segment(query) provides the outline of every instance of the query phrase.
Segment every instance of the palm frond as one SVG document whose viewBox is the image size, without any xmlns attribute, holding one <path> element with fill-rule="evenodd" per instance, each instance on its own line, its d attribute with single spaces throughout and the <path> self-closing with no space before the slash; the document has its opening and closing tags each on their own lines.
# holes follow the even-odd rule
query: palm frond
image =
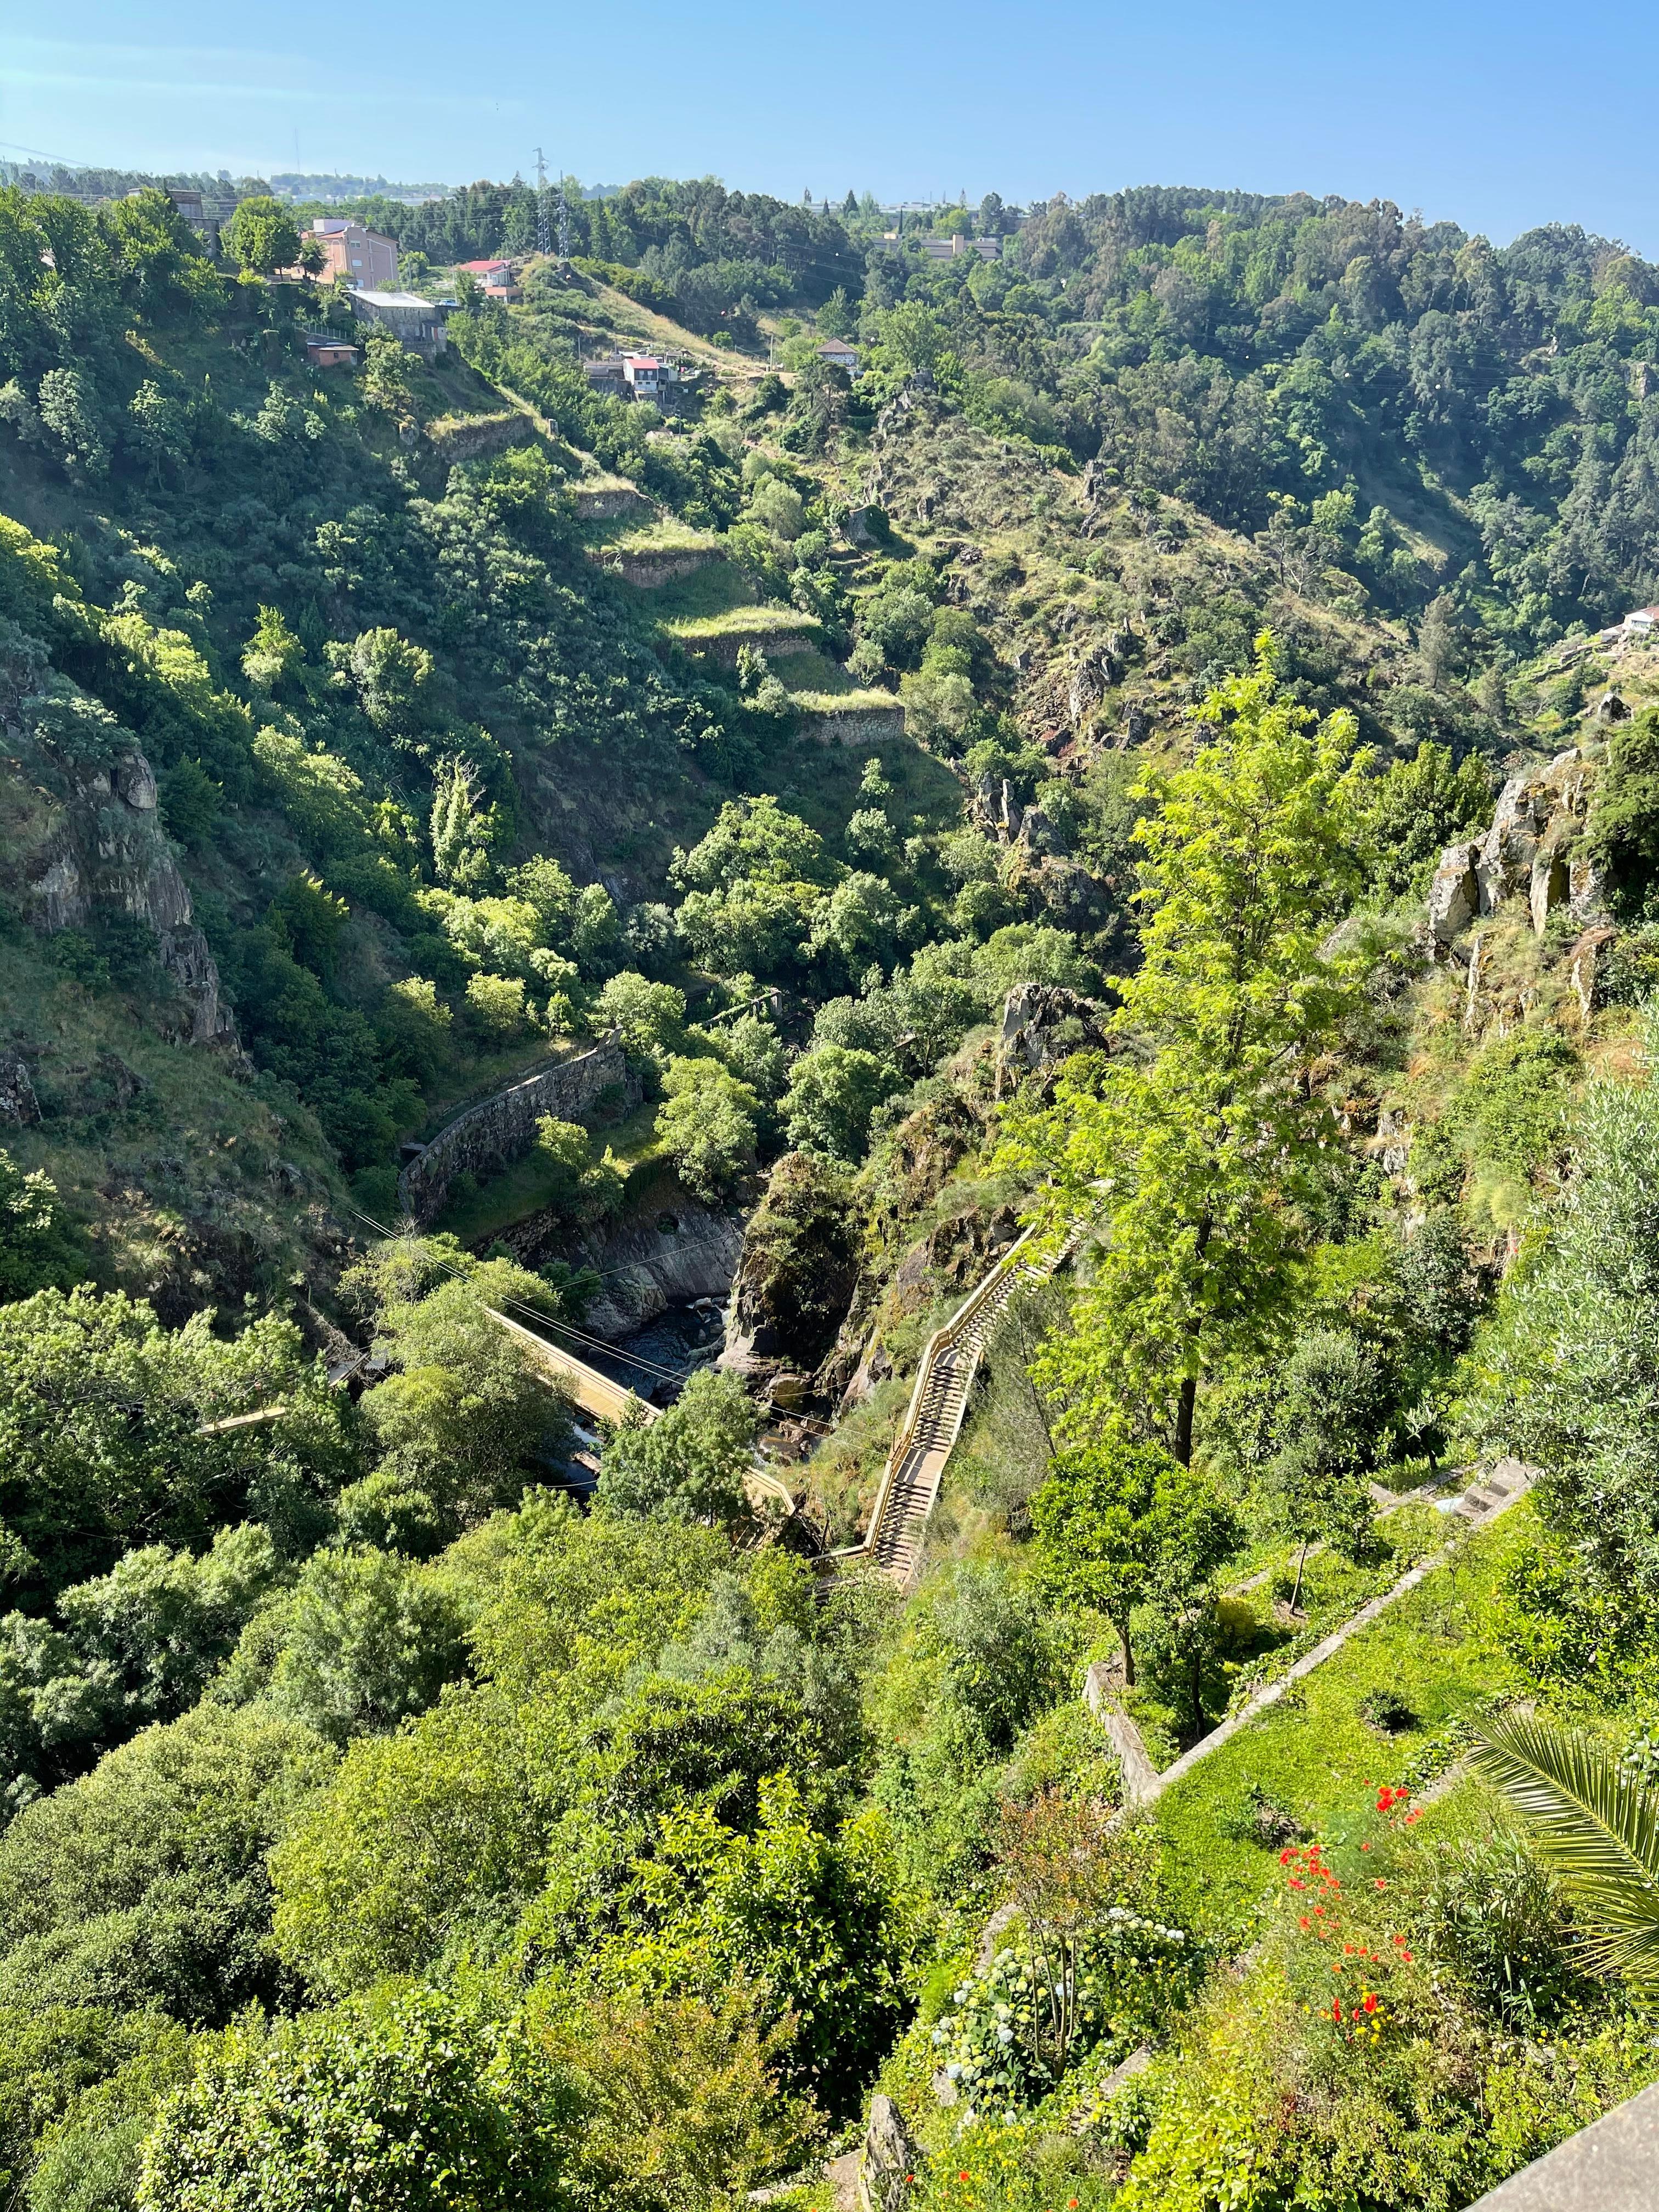
<svg viewBox="0 0 1659 2212">
<path fill-rule="evenodd" d="M 1622 1774 L 1605 1748 L 1583 1735 L 1568 1735 L 1535 1719 L 1511 1717 L 1495 1722 L 1477 1739 L 1471 1755 L 1477 1770 L 1499 1789 L 1520 1814 L 1539 1852 L 1579 1907 L 1586 1953 L 1593 1965 L 1638 1984 L 1659 1986 L 1659 1796 Z"/>
</svg>

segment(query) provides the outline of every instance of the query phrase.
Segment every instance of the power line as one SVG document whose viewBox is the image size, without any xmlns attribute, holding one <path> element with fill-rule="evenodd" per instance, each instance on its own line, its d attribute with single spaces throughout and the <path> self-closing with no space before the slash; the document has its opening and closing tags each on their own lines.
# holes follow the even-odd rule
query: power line
<svg viewBox="0 0 1659 2212">
<path fill-rule="evenodd" d="M 635 1352 L 623 1352 L 563 1321 L 552 1318 L 541 1310 L 514 1298 L 503 1298 L 501 1305 L 541 1328 L 556 1330 L 571 1337 L 580 1343 L 665 1382 L 683 1383 L 686 1377 L 681 1373 L 665 1368 Z M 350 1209 L 356 1217 L 387 1241 L 398 1242 L 410 1231 L 389 1228 L 356 1208 Z M 432 1263 L 447 1274 L 465 1280 L 465 1272 L 450 1262 L 434 1258 Z"/>
</svg>

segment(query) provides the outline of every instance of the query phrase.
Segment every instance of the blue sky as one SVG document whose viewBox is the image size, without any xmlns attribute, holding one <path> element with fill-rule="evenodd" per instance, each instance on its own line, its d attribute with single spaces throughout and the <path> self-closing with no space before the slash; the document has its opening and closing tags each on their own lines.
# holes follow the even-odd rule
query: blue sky
<svg viewBox="0 0 1659 2212">
<path fill-rule="evenodd" d="M 1026 0 L 1018 8 L 907 0 L 879 9 L 747 0 L 507 3 L 477 12 L 429 0 L 301 0 L 255 12 L 197 0 L 78 0 L 71 9 L 12 9 L 0 36 L 0 149 L 143 167 L 335 170 L 454 182 L 530 169 L 538 141 L 554 165 L 592 181 L 707 173 L 788 198 L 870 188 L 884 199 L 998 191 L 1012 201 L 1149 182 L 1383 196 L 1503 240 L 1542 220 L 1577 221 L 1659 258 L 1659 167 L 1651 158 L 1659 48 L 1655 15 L 1632 4 L 1399 4 L 1390 9 Z"/>
</svg>

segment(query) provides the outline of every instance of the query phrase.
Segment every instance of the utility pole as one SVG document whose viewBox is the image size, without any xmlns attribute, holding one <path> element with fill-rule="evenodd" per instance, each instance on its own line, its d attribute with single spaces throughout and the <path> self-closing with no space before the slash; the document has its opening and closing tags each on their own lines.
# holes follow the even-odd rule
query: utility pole
<svg viewBox="0 0 1659 2212">
<path fill-rule="evenodd" d="M 548 207 L 546 168 L 542 149 L 538 144 L 535 150 L 538 185 L 538 252 L 545 257 L 550 255 L 551 249 Z"/>
</svg>

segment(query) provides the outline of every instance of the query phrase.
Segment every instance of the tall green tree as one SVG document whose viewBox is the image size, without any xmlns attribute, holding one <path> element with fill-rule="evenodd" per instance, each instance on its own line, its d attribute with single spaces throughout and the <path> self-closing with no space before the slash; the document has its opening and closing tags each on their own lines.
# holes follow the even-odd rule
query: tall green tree
<svg viewBox="0 0 1659 2212">
<path fill-rule="evenodd" d="M 1160 1444 L 1132 1442 L 1120 1434 L 1099 1446 L 1079 1448 L 1061 1455 L 1031 1504 L 1041 1577 L 1052 1594 L 1065 1602 L 1097 1607 L 1110 1620 L 1123 1647 L 1126 1682 L 1136 1682 L 1133 1615 L 1146 1603 L 1184 1610 L 1201 1585 L 1237 1547 L 1242 1533 L 1236 1514 Z"/>
<path fill-rule="evenodd" d="M 1199 712 L 1210 737 L 1188 768 L 1149 771 L 1135 794 L 1150 806 L 1136 831 L 1146 855 L 1138 892 L 1145 955 L 1139 971 L 1122 982 L 1109 1054 L 1079 1056 L 1061 1076 L 1052 1109 L 1010 1117 L 1000 1164 L 1047 1180 L 1044 1217 L 1053 1223 L 1089 1215 L 1108 1224 L 1093 1279 L 1079 1291 L 1073 1331 L 1044 1351 L 1040 1376 L 1069 1407 L 1065 1423 L 1079 1437 L 1122 1425 L 1166 1435 L 1178 1460 L 1190 1459 L 1198 1388 L 1224 1361 L 1269 1348 L 1288 1316 L 1324 1153 L 1338 1133 L 1311 1071 L 1359 989 L 1360 954 L 1328 942 L 1332 925 L 1363 882 L 1360 799 L 1365 763 L 1347 712 L 1321 719 L 1279 696 L 1272 637 L 1262 635 L 1252 670 L 1222 683 Z"/>
<path fill-rule="evenodd" d="M 227 249 L 240 267 L 267 277 L 278 270 L 293 268 L 299 261 L 301 241 L 297 226 L 288 206 L 270 195 L 255 195 L 240 203 L 222 234 Z"/>
</svg>

